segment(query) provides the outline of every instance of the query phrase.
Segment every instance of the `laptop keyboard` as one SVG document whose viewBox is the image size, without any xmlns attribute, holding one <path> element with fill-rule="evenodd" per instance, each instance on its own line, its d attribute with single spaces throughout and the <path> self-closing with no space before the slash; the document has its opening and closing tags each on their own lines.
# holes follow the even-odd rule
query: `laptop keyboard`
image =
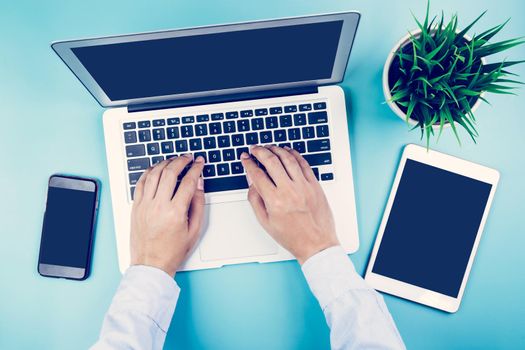
<svg viewBox="0 0 525 350">
<path fill-rule="evenodd" d="M 178 156 L 185 153 L 192 153 L 194 157 L 203 156 L 206 162 L 203 170 L 204 188 L 206 193 L 244 189 L 248 188 L 244 169 L 240 161 L 240 155 L 244 152 L 249 153 L 249 145 L 275 144 L 281 147 L 288 146 L 302 154 L 312 167 L 317 179 L 321 181 L 330 181 L 335 179 L 331 167 L 332 162 L 327 109 L 326 102 L 300 104 L 276 106 L 269 106 L 262 108 L 217 112 L 213 113 L 161 118 L 124 122 L 123 129 L 130 193 L 132 200 L 136 183 L 144 171 L 149 167 L 163 160 Z M 179 178 L 185 175 L 186 168 Z"/>
</svg>

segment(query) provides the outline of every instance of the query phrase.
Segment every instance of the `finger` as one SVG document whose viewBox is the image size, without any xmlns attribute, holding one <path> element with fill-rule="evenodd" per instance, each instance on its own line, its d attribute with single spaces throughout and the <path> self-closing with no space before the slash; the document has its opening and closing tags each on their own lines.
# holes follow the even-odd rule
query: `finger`
<svg viewBox="0 0 525 350">
<path fill-rule="evenodd" d="M 257 219 L 266 231 L 267 229 L 269 220 L 265 204 L 263 199 L 254 186 L 250 186 L 248 193 L 248 199 L 253 209 Z"/>
<path fill-rule="evenodd" d="M 172 202 L 176 203 L 187 212 L 189 208 L 191 201 L 197 189 L 198 184 L 200 176 L 202 172 L 204 165 L 204 157 L 198 157 L 195 161 L 182 180 L 172 200 Z"/>
<path fill-rule="evenodd" d="M 270 150 L 279 157 L 280 160 L 290 178 L 295 181 L 304 180 L 305 178 L 301 168 L 296 158 L 286 150 L 282 148 L 272 145 L 274 146 L 270 146 Z"/>
<path fill-rule="evenodd" d="M 245 153 L 241 153 L 241 161 L 244 168 L 246 169 L 247 175 L 250 179 L 257 190 L 263 198 L 269 196 L 275 190 L 275 186 L 272 181 L 264 171 L 256 164 L 254 160 L 250 158 L 249 154 Z"/>
<path fill-rule="evenodd" d="M 202 225 L 204 217 L 204 213 L 205 197 L 203 189 L 203 178 L 199 176 L 197 188 L 192 198 L 188 215 L 189 225 L 188 229 L 190 234 L 198 238 Z"/>
<path fill-rule="evenodd" d="M 163 170 L 170 162 L 170 160 L 165 160 L 152 167 L 145 181 L 144 188 L 143 199 L 153 199 L 157 190 L 158 184 Z"/>
<path fill-rule="evenodd" d="M 149 173 L 151 168 L 148 168 L 141 176 L 137 182 L 136 185 L 133 198 L 135 204 L 136 203 L 140 203 L 143 197 L 143 194 L 145 181 Z"/>
<path fill-rule="evenodd" d="M 177 183 L 178 176 L 191 161 L 192 157 L 189 153 L 172 160 L 164 169 L 161 176 L 155 198 L 158 198 L 163 201 L 170 201 L 173 197 L 173 196 Z"/>
<path fill-rule="evenodd" d="M 317 184 L 317 179 L 315 176 L 311 167 L 304 157 L 302 157 L 300 153 L 295 150 L 291 149 L 288 152 L 293 155 L 296 159 L 298 163 L 301 168 L 305 178 L 310 182 L 316 182 Z"/>
<path fill-rule="evenodd" d="M 281 186 L 286 184 L 290 182 L 291 180 L 283 166 L 278 156 L 267 148 L 268 147 L 254 146 L 251 151 L 252 155 L 256 157 L 259 162 L 263 164 L 267 172 L 271 178 L 277 186 Z"/>
</svg>

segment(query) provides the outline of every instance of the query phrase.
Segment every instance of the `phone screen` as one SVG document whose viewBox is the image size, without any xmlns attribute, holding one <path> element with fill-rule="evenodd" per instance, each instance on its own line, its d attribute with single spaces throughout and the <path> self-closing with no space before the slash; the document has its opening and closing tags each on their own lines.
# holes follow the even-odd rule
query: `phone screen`
<svg viewBox="0 0 525 350">
<path fill-rule="evenodd" d="M 95 181 L 60 177 L 52 177 L 49 184 L 46 209 L 43 224 L 39 262 L 39 272 L 44 275 L 82 279 L 87 277 L 96 207 L 96 185 Z"/>
</svg>

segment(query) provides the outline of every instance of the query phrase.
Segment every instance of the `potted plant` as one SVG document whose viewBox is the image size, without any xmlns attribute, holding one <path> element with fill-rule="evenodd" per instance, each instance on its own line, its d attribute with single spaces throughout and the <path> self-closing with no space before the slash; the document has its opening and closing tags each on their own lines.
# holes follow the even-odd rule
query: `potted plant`
<svg viewBox="0 0 525 350">
<path fill-rule="evenodd" d="M 418 29 L 409 33 L 397 43 L 386 60 L 383 72 L 383 90 L 387 104 L 400 117 L 413 126 L 411 130 L 420 128 L 422 139 L 425 134 L 428 149 L 431 136 L 438 132 L 438 140 L 444 127 L 450 127 L 461 145 L 457 130 L 457 125 L 463 127 L 475 143 L 478 135 L 475 126 L 474 112 L 482 101 L 486 102 L 485 93 L 514 94 L 511 90 L 521 83 L 508 77 L 517 75 L 507 70 L 508 67 L 525 61 L 500 61 L 487 64 L 486 57 L 503 51 L 525 42 L 522 37 L 494 43 L 489 42 L 505 25 L 508 21 L 471 37 L 466 34 L 485 13 L 484 12 L 462 30 L 457 29 L 458 20 L 457 15 L 453 15 L 450 21 L 445 25 L 443 11 L 438 21 L 437 16 L 429 20 L 429 1 L 423 24 L 414 16 Z"/>
</svg>

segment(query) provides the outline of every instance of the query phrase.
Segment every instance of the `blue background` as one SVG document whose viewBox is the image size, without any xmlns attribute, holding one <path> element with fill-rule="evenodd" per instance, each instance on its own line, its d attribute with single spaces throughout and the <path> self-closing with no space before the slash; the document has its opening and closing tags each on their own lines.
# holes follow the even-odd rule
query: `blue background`
<svg viewBox="0 0 525 350">
<path fill-rule="evenodd" d="M 417 132 L 409 133 L 405 124 L 382 103 L 381 70 L 388 52 L 406 31 L 415 27 L 409 9 L 423 17 L 425 1 L 287 1 L 283 0 L 247 1 L 73 1 L 0 1 L 0 148 L 2 152 L 0 172 L 0 349 L 77 349 L 86 348 L 96 340 L 104 314 L 119 283 L 120 275 L 118 269 L 102 128 L 102 109 L 49 48 L 52 40 L 126 33 L 357 9 L 363 14 L 354 49 L 343 85 L 347 98 L 361 247 L 352 257 L 358 271 L 363 273 L 376 234 L 402 148 L 407 143 L 420 143 Z M 390 296 L 384 297 L 408 347 L 429 349 L 500 348 L 525 348 L 525 273 L 525 229 L 523 200 L 525 196 L 525 138 L 522 131 L 525 95 L 522 88 L 518 97 L 488 95 L 493 106 L 483 105 L 478 110 L 479 145 L 473 145 L 462 132 L 464 143 L 460 148 L 451 134 L 447 133 L 434 148 L 501 170 L 501 180 L 459 312 L 448 314 Z M 253 264 L 228 267 L 216 270 L 182 273 L 176 277 L 183 291 L 166 342 L 167 348 L 249 349 L 323 349 L 329 347 L 329 333 L 322 313 L 310 292 L 295 261 L 263 265 Z M 55 171 L 97 177 L 102 181 L 102 196 L 94 249 L 92 277 L 83 282 L 41 278 L 36 270 L 47 178 Z M 475 27 L 478 33 L 513 16 L 499 40 L 525 34 L 525 1 L 468 1 L 434 0 L 433 10 L 458 11 L 462 26 L 488 8 L 488 15 Z M 504 54 L 514 59 L 525 58 L 524 46 Z M 422 193 L 420 201 L 431 209 L 432 198 Z M 525 64 L 513 70 L 525 77 Z"/>
</svg>

